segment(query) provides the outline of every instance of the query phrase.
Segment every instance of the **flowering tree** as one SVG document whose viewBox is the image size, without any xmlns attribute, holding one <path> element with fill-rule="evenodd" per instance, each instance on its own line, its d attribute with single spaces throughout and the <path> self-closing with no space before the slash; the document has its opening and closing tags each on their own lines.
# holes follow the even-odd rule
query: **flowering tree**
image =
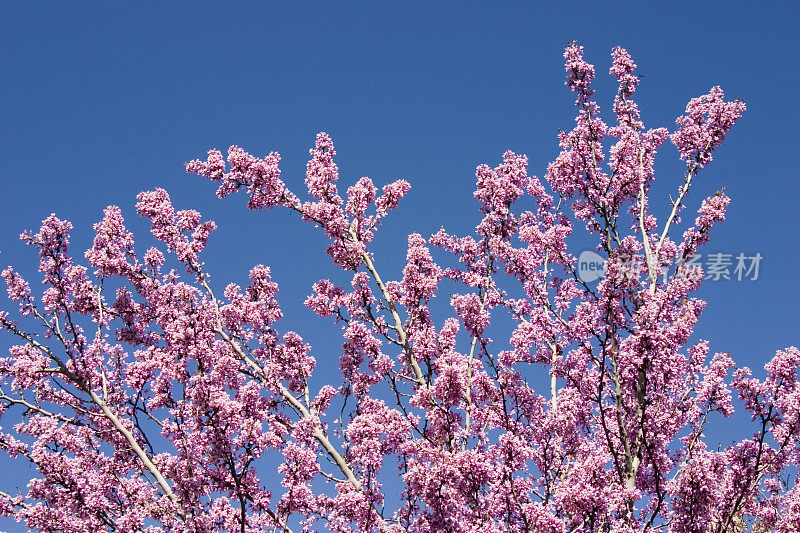
<svg viewBox="0 0 800 533">
<path fill-rule="evenodd" d="M 591 86 L 595 72 L 575 43 L 565 50 L 567 85 L 577 96 L 576 126 L 558 136 L 562 153 L 547 167 L 544 182 L 527 174 L 528 158 L 507 151 L 498 167 L 478 166 L 476 195 L 482 217 L 474 235 L 458 237 L 443 229 L 426 240 L 419 233 L 408 236 L 407 262 L 399 278 L 389 280 L 370 244 L 381 222 L 411 188 L 403 179 L 378 189 L 364 177 L 340 195 L 332 139 L 319 133 L 307 167 L 308 200 L 299 199 L 281 180 L 277 152 L 258 159 L 235 146 L 187 164 L 187 171 L 218 182 L 220 199 L 245 188 L 250 209 L 286 207 L 322 229 L 331 240 L 327 252 L 335 265 L 353 276 L 348 287 L 320 279 L 305 303 L 313 312 L 343 325 L 339 380 L 313 388 L 314 351 L 297 332 L 279 330 L 278 287 L 262 264 L 251 269 L 249 286 L 214 287 L 199 257 L 216 225 L 192 210 L 175 210 L 164 189 L 140 193 L 137 208 L 161 245 L 138 258 L 118 207 L 108 206 L 82 267 L 69 254 L 70 223 L 50 215 L 39 230 L 21 237 L 38 251 L 45 290 L 39 297 L 11 266 L 1 273 L 19 312 L 0 312 L 0 324 L 17 342 L 0 362 L 1 412 L 22 421 L 0 433 L 0 449 L 38 470 L 24 493 L 0 493 L 0 512 L 40 531 L 154 530 L 199 531 L 518 531 L 547 532 L 667 530 L 677 532 L 800 530 L 800 488 L 786 480 L 800 459 L 800 351 L 793 347 L 777 353 L 760 381 L 722 352 L 710 356 L 707 341 L 688 343 L 705 303 L 690 294 L 701 286 L 703 271 L 687 263 L 725 214 L 730 199 L 722 192 L 703 200 L 693 225 L 674 238 L 690 186 L 746 107 L 740 101 L 726 102 L 719 87 L 689 102 L 673 134 L 662 128 L 645 130 L 632 97 L 639 81 L 629 54 L 614 48 L 610 73 L 619 81 L 612 128 L 601 119 Z M 687 167 L 666 220 L 659 221 L 649 211 L 655 152 L 669 138 Z M 595 287 L 583 282 L 566 244 L 574 223 L 585 224 L 606 261 L 606 276 Z M 753 416 L 752 434 L 724 449 L 704 438 L 705 424 L 733 412 L 733 393 Z M 527 382 L 538 367 L 549 376 L 550 390 L 536 393 Z M 447 286 L 451 311 L 430 300 Z M 185 273 L 166 268 L 164 250 L 185 268 Z M 512 324 L 506 346 L 490 340 Z"/>
</svg>

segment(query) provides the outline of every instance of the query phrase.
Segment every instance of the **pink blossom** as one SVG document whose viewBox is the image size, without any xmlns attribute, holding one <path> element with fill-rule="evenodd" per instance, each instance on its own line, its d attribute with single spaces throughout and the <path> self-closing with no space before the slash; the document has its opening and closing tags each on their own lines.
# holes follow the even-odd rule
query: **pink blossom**
<svg viewBox="0 0 800 533">
<path fill-rule="evenodd" d="M 389 210 L 397 209 L 400 199 L 406 195 L 410 189 L 410 184 L 405 180 L 398 180 L 383 187 L 383 194 L 376 201 L 376 206 L 377 216 L 381 218 L 387 215 Z"/>
<path fill-rule="evenodd" d="M 106 276 L 125 275 L 131 271 L 133 267 L 129 263 L 129 259 L 134 259 L 133 244 L 133 236 L 125 229 L 120 209 L 115 206 L 108 206 L 104 212 L 104 220 L 94 226 L 96 234 L 92 248 L 86 252 L 86 258 L 90 265 L 98 269 L 98 273 Z"/>
<path fill-rule="evenodd" d="M 712 151 L 719 146 L 732 126 L 741 116 L 746 109 L 746 105 L 737 99 L 733 102 L 725 102 L 723 90 L 719 87 L 713 87 L 708 94 L 691 100 L 686 107 L 685 114 L 675 120 L 680 129 L 671 135 L 671 140 L 678 149 L 682 159 L 691 167 L 701 168 L 712 161 Z"/>
</svg>

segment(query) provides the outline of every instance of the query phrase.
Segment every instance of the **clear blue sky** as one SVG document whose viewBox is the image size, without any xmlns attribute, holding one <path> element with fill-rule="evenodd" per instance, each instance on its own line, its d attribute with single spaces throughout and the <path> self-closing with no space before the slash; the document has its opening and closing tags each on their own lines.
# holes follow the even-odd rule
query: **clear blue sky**
<svg viewBox="0 0 800 533">
<path fill-rule="evenodd" d="M 473 192 L 475 167 L 482 162 L 495 166 L 506 148 L 530 155 L 530 172 L 540 176 L 557 153 L 556 131 L 573 127 L 573 97 L 563 85 L 563 48 L 568 41 L 579 40 L 598 72 L 597 88 L 601 110 L 608 114 L 616 86 L 607 74 L 612 46 L 626 46 L 644 75 L 637 96 L 647 127 L 672 126 L 688 100 L 719 84 L 729 97 L 745 99 L 749 108 L 692 191 L 687 203 L 693 212 L 701 198 L 726 185 L 733 200 L 725 223 L 716 228 L 706 252 L 762 254 L 759 280 L 707 282 L 700 294 L 709 300 L 697 337 L 710 338 L 712 351 L 731 351 L 735 360 L 759 369 L 776 349 L 800 342 L 798 291 L 800 227 L 796 220 L 799 180 L 797 88 L 800 84 L 800 4 L 786 2 L 552 3 L 406 2 L 198 3 L 6 3 L 0 9 L 0 113 L 2 149 L 0 153 L 0 264 L 35 270 L 35 256 L 18 242 L 17 235 L 53 212 L 75 224 L 75 250 L 79 255 L 91 243 L 91 227 L 107 204 L 120 205 L 144 252 L 150 240 L 133 207 L 138 191 L 166 187 L 178 208 L 196 208 L 219 224 L 204 258 L 217 283 L 243 282 L 253 263 L 271 264 L 287 317 L 281 329 L 296 329 L 311 341 L 319 358 L 335 369 L 340 341 L 301 304 L 316 279 L 333 276 L 319 232 L 283 211 L 248 213 L 241 197 L 218 202 L 211 184 L 184 173 L 183 162 L 235 143 L 260 156 L 274 149 L 282 153 L 283 180 L 301 194 L 307 151 L 319 130 L 334 137 L 343 188 L 365 175 L 380 184 L 402 177 L 412 182 L 412 191 L 377 239 L 377 258 L 393 277 L 399 275 L 408 232 L 433 233 L 442 225 L 464 234 L 478 222 Z M 674 147 L 663 148 L 651 203 L 661 215 L 681 179 Z"/>
</svg>

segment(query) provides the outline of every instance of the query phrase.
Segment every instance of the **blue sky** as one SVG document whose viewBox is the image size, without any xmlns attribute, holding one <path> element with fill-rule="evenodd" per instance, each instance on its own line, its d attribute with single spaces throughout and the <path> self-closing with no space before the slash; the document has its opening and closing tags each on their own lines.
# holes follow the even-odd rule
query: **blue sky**
<svg viewBox="0 0 800 533">
<path fill-rule="evenodd" d="M 709 301 L 696 337 L 710 338 L 712 351 L 731 351 L 735 361 L 758 369 L 780 348 L 800 342 L 800 307 L 797 294 L 800 228 L 796 221 L 798 186 L 797 129 L 800 119 L 795 93 L 800 85 L 800 6 L 790 2 L 539 3 L 419 2 L 187 3 L 4 3 L 0 20 L 0 102 L 0 179 L 0 265 L 35 271 L 35 256 L 16 239 L 52 212 L 73 222 L 75 253 L 80 254 L 91 243 L 91 227 L 107 204 L 119 205 L 143 252 L 150 243 L 146 227 L 135 214 L 135 194 L 159 186 L 168 190 L 178 208 L 195 208 L 219 224 L 204 259 L 219 287 L 230 281 L 243 282 L 252 264 L 270 264 L 287 317 L 281 328 L 299 330 L 333 369 L 340 341 L 301 304 L 316 279 L 336 276 L 323 252 L 326 243 L 319 232 L 284 211 L 248 213 L 242 197 L 216 201 L 213 185 L 184 173 L 183 162 L 234 143 L 257 155 L 280 151 L 284 181 L 302 194 L 305 163 L 316 132 L 330 132 L 336 146 L 343 190 L 363 175 L 380 184 L 405 177 L 413 189 L 376 239 L 376 256 L 392 278 L 399 275 L 408 232 L 431 233 L 442 227 L 464 234 L 479 221 L 472 193 L 477 164 L 496 165 L 507 148 L 530 156 L 530 173 L 540 176 L 557 153 L 556 133 L 574 125 L 573 97 L 563 85 L 563 47 L 577 39 L 599 74 L 595 85 L 601 110 L 608 117 L 616 85 L 607 74 L 612 46 L 626 46 L 644 76 L 636 94 L 647 127 L 672 127 L 688 100 L 720 84 L 729 98 L 743 98 L 749 108 L 690 193 L 687 204 L 693 213 L 702 198 L 725 185 L 732 200 L 727 222 L 716 228 L 706 252 L 762 254 L 759 280 L 707 282 L 699 293 Z M 675 149 L 669 144 L 658 159 L 651 203 L 662 216 L 682 177 Z"/>
</svg>

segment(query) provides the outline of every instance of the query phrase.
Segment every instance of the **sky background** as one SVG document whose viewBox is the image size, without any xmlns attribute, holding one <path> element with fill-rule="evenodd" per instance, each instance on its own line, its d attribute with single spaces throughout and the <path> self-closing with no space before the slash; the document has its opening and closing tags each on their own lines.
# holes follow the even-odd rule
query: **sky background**
<svg viewBox="0 0 800 533">
<path fill-rule="evenodd" d="M 698 295 L 709 301 L 694 339 L 709 338 L 712 351 L 731 351 L 734 361 L 758 369 L 779 349 L 800 342 L 798 293 L 798 123 L 797 88 L 800 84 L 800 4 L 787 2 L 551 3 L 410 2 L 194 3 L 4 3 L 0 9 L 0 142 L 0 266 L 14 265 L 24 272 L 35 272 L 36 255 L 17 241 L 20 231 L 36 228 L 51 211 L 75 224 L 73 249 L 78 257 L 91 244 L 91 226 L 109 203 L 120 206 L 142 254 L 151 243 L 147 227 L 135 214 L 136 193 L 163 186 L 178 209 L 194 208 L 218 223 L 204 258 L 218 288 L 233 280 L 244 285 L 249 268 L 260 262 L 271 266 L 286 317 L 279 329 L 295 329 L 311 343 L 323 368 L 335 369 L 341 341 L 329 325 L 301 305 L 315 280 L 339 276 L 323 252 L 327 243 L 319 231 L 285 211 L 247 212 L 243 196 L 217 201 L 214 185 L 184 172 L 183 163 L 215 147 L 224 151 L 233 143 L 260 157 L 273 150 L 282 153 L 282 179 L 302 197 L 305 166 L 316 132 L 328 131 L 336 145 L 341 191 L 364 175 L 380 186 L 401 177 L 411 181 L 412 189 L 375 239 L 376 260 L 390 279 L 399 277 L 410 231 L 427 236 L 443 225 L 452 233 L 467 234 L 478 222 L 474 170 L 482 162 L 495 167 L 507 148 L 530 156 L 529 173 L 541 176 L 558 151 L 556 133 L 574 125 L 573 95 L 564 87 L 563 48 L 576 39 L 597 69 L 597 99 L 608 122 L 616 85 L 608 73 L 611 47 L 622 45 L 631 53 L 643 77 L 636 95 L 646 127 L 673 126 L 688 100 L 720 84 L 728 97 L 745 99 L 748 109 L 689 193 L 687 214 L 695 211 L 701 199 L 726 185 L 732 200 L 726 223 L 716 227 L 705 252 L 762 254 L 759 280 L 706 282 Z M 657 160 L 651 205 L 662 218 L 683 177 L 674 146 L 666 144 Z M 742 432 L 731 423 L 718 429 L 719 441 L 729 441 Z M 6 469 L 8 479 L 27 479 L 33 472 L 14 466 Z M 0 522 L 0 529 L 17 530 L 14 523 Z"/>
</svg>

